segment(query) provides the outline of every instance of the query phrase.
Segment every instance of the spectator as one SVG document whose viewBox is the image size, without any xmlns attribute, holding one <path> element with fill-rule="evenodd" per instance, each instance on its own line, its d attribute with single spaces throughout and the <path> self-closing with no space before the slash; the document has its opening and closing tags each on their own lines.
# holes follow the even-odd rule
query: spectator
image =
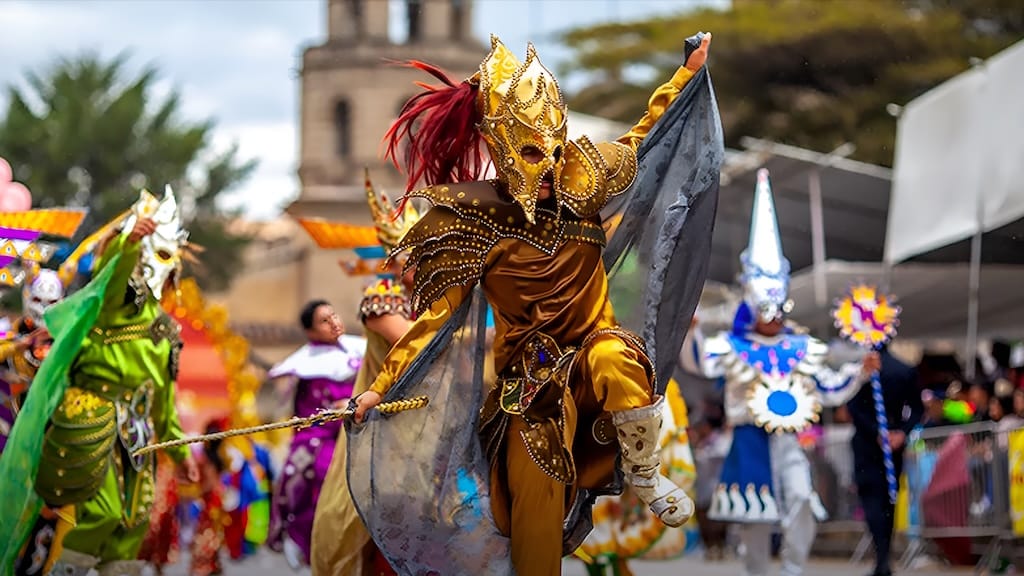
<svg viewBox="0 0 1024 576">
<path fill-rule="evenodd" d="M 852 441 L 855 469 L 855 479 L 867 522 L 875 546 L 876 565 L 872 576 L 891 576 L 890 551 L 896 503 L 890 497 L 872 385 L 864 385 L 847 405 L 856 430 Z M 921 420 L 924 408 L 917 385 L 917 376 L 913 368 L 899 361 L 884 348 L 880 351 L 881 367 L 879 374 L 896 479 L 900 477 L 906 438 Z"/>
<path fill-rule="evenodd" d="M 925 389 L 921 394 L 922 401 L 925 408 L 925 413 L 922 422 L 923 427 L 928 428 L 932 427 L 943 426 L 947 424 L 944 413 L 945 393 L 942 391 L 936 391 L 929 389 Z"/>
<path fill-rule="evenodd" d="M 991 395 L 987 386 L 977 381 L 968 388 L 966 400 L 971 404 L 974 409 L 974 421 L 990 421 L 989 410 Z"/>
<path fill-rule="evenodd" d="M 1020 390 L 1015 390 L 1009 380 L 1000 377 L 995 386 L 996 395 L 989 399 L 989 416 L 993 421 L 998 423 L 998 429 L 1002 431 L 1013 430 L 1024 424 L 1024 420 L 1015 413 L 1015 407 L 1017 392 L 1024 392 Z"/>
</svg>

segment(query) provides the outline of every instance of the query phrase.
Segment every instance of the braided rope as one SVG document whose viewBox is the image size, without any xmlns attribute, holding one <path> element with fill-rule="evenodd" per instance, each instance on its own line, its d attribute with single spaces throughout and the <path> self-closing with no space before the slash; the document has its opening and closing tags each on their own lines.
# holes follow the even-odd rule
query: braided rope
<svg viewBox="0 0 1024 576">
<path fill-rule="evenodd" d="M 302 429 L 348 418 L 356 414 L 354 409 L 324 409 L 308 417 L 294 417 L 287 420 L 250 427 L 229 430 L 148 445 L 132 453 L 132 457 L 138 457 L 162 449 L 203 442 L 209 442 L 232 437 L 252 434 L 285 428 L 293 428 Z M 375 408 L 383 414 L 392 414 L 404 411 L 422 408 L 428 405 L 429 401 L 425 395 L 413 398 L 382 403 Z"/>
</svg>

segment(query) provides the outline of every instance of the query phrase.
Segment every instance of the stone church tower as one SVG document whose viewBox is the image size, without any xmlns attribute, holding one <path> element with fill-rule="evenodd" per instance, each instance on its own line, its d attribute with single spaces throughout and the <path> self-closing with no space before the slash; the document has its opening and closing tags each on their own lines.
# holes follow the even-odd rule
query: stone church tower
<svg viewBox="0 0 1024 576">
<path fill-rule="evenodd" d="M 356 222 L 369 221 L 362 185 L 364 167 L 369 168 L 372 180 L 396 198 L 404 191 L 404 181 L 391 164 L 382 160 L 382 137 L 406 100 L 420 89 L 412 83 L 419 81 L 436 82 L 422 71 L 391 65 L 388 61 L 422 60 L 439 66 L 457 80 L 472 75 L 486 54 L 486 47 L 471 35 L 472 0 L 327 0 L 328 37 L 324 44 L 308 48 L 303 55 L 301 79 L 300 196 L 287 211 L 294 215 L 313 215 Z M 397 21 L 389 16 L 397 9 L 404 14 L 403 30 L 390 29 Z M 404 42 L 393 41 L 397 36 L 404 36 Z"/>
<path fill-rule="evenodd" d="M 245 272 L 235 279 L 229 291 L 217 298 L 228 306 L 235 329 L 248 338 L 260 358 L 272 363 L 285 358 L 303 339 L 296 320 L 301 307 L 311 299 L 326 298 L 342 317 L 350 334 L 363 333 L 355 312 L 368 278 L 346 276 L 337 261 L 355 257 L 350 250 L 319 250 L 291 216 L 314 216 L 364 225 L 372 224 L 363 189 L 363 166 L 368 167 L 375 184 L 397 199 L 404 190 L 404 181 L 396 170 L 380 157 L 382 137 L 408 97 L 418 92 L 415 81 L 435 82 L 424 72 L 387 64 L 387 60 L 419 59 L 439 66 L 457 80 L 471 76 L 487 53 L 487 46 L 471 34 L 473 0 L 326 0 L 328 31 L 325 43 L 304 50 L 301 74 L 299 195 L 281 219 L 269 224 L 241 223 L 239 231 L 257 237 L 245 254 Z M 596 138 L 614 138 L 628 127 L 571 114 L 570 131 L 579 130 Z"/>
<path fill-rule="evenodd" d="M 473 75 L 488 50 L 471 33 L 472 0 L 326 0 L 328 31 L 326 42 L 304 50 L 301 77 L 300 163 L 298 171 L 301 183 L 300 195 L 285 211 L 291 216 L 312 216 L 366 225 L 372 224 L 363 188 L 363 167 L 369 167 L 374 183 L 396 200 L 404 191 L 404 181 L 395 169 L 381 158 L 381 140 L 406 99 L 418 91 L 414 81 L 434 81 L 422 71 L 391 65 L 387 61 L 423 60 L 439 66 L 457 80 Z M 348 333 L 363 333 L 355 312 L 369 277 L 348 277 L 339 266 L 338 260 L 355 258 L 351 250 L 322 250 L 316 247 L 290 216 L 286 216 L 271 229 L 257 233 L 266 238 L 253 244 L 247 256 L 246 273 L 237 278 L 228 294 L 221 295 L 228 302 L 233 319 L 267 359 L 277 360 L 294 347 L 294 341 L 284 341 L 279 334 L 295 332 L 298 312 L 307 300 L 323 298 L 329 301 L 344 320 Z M 390 29 L 400 21 L 402 30 Z M 404 20 L 390 17 L 401 12 Z"/>
</svg>

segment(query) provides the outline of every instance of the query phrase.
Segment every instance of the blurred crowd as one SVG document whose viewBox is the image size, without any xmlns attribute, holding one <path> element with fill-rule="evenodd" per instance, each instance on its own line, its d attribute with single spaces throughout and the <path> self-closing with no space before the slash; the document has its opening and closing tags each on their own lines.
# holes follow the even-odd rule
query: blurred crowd
<svg viewBox="0 0 1024 576">
<path fill-rule="evenodd" d="M 201 477 L 199 483 L 191 483 L 175 475 L 173 466 L 158 466 L 156 496 L 149 530 L 139 558 L 146 561 L 161 575 L 165 567 L 182 561 L 181 551 L 188 550 L 188 573 L 192 576 L 209 576 L 223 573 L 223 557 L 238 561 L 250 556 L 266 543 L 270 524 L 272 487 L 276 474 L 268 448 L 250 437 L 239 436 L 195 446 L 194 453 L 200 463 Z M 227 419 L 211 421 L 206 428 L 206 434 L 218 433 L 229 428 Z"/>
</svg>

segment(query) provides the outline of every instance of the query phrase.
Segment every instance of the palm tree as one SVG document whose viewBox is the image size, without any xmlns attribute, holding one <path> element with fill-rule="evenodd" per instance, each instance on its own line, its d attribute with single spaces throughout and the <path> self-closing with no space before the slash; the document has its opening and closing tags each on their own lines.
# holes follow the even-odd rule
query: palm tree
<svg viewBox="0 0 1024 576">
<path fill-rule="evenodd" d="M 224 225 L 231 215 L 218 211 L 214 201 L 222 193 L 244 181 L 255 168 L 255 162 L 238 160 L 236 147 L 204 161 L 209 152 L 214 123 L 210 120 L 191 122 L 180 118 L 180 95 L 174 90 L 162 98 L 154 94 L 159 75 L 155 68 L 147 67 L 138 72 L 130 71 L 125 53 L 107 60 L 91 53 L 59 59 L 43 73 L 29 72 L 25 75 L 26 88 L 9 86 L 7 112 L 0 120 L 0 155 L 12 164 L 16 178 L 31 188 L 36 207 L 73 206 L 89 208 L 89 216 L 78 234 L 89 234 L 132 204 L 142 186 L 160 194 L 167 183 L 194 209 L 186 212 L 194 240 L 207 248 L 202 265 L 195 272 L 204 289 L 224 288 L 241 266 L 241 252 L 248 239 L 228 233 Z"/>
</svg>

